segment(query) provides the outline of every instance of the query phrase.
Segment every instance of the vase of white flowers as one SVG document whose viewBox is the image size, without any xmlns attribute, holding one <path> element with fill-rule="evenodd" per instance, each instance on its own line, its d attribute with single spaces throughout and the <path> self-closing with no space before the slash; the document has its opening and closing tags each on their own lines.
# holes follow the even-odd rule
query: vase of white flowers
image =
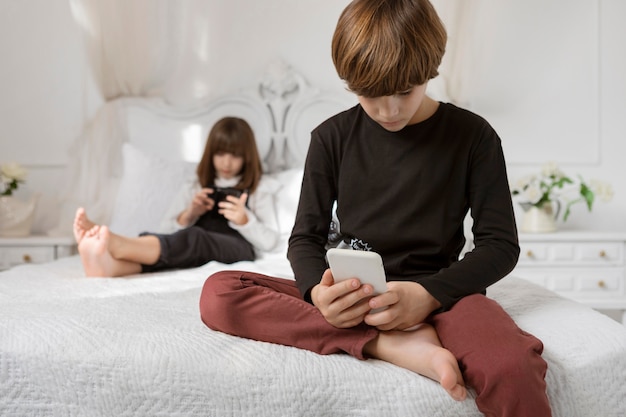
<svg viewBox="0 0 626 417">
<path fill-rule="evenodd" d="M 598 198 L 602 201 L 609 201 L 613 195 L 612 187 L 608 183 L 597 180 L 586 181 L 580 176 L 573 178 L 564 174 L 553 161 L 543 166 L 539 175 L 528 175 L 515 182 L 511 187 L 511 192 L 514 198 L 524 210 L 524 216 L 520 229 L 525 232 L 551 232 L 556 230 L 556 223 L 562 212 L 562 220 L 566 221 L 571 213 L 571 208 L 574 204 L 584 203 L 591 212 L 594 203 Z"/>
<path fill-rule="evenodd" d="M 9 237 L 18 237 L 27 236 L 30 232 L 34 218 L 37 196 L 32 196 L 29 202 L 24 202 L 16 198 L 13 194 L 18 188 L 19 185 L 25 182 L 27 171 L 17 163 L 9 163 L 4 165 L 0 166 L 0 236 Z"/>
<path fill-rule="evenodd" d="M 521 226 L 521 230 L 527 232 L 533 232 L 540 233 L 557 231 L 556 222 L 560 209 L 561 208 L 557 205 L 556 211 L 552 203 L 543 203 L 540 207 L 536 206 L 531 206 L 525 210 Z"/>
</svg>

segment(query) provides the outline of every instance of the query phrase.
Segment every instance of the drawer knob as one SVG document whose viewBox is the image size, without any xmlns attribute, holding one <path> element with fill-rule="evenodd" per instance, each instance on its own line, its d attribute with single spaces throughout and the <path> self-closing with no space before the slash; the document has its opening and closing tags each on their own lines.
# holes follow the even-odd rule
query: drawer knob
<svg viewBox="0 0 626 417">
<path fill-rule="evenodd" d="M 527 257 L 529 258 L 533 258 L 534 256 L 534 254 L 532 250 L 528 250 L 526 253 Z"/>
<path fill-rule="evenodd" d="M 24 254 L 23 257 L 23 261 L 26 263 L 30 263 L 32 260 L 31 256 L 28 254 Z"/>
<path fill-rule="evenodd" d="M 604 250 L 601 250 L 599 253 L 599 257 L 602 258 L 606 258 L 607 254 Z"/>
<path fill-rule="evenodd" d="M 597 283 L 598 287 L 602 288 L 606 288 L 606 284 L 605 281 L 601 280 Z"/>
</svg>

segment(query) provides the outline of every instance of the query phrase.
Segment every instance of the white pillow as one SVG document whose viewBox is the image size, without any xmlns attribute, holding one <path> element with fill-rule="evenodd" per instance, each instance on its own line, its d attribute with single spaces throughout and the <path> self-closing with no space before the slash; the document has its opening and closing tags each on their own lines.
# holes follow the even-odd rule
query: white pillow
<svg viewBox="0 0 626 417">
<path fill-rule="evenodd" d="M 176 196 L 181 185 L 189 178 L 194 178 L 196 164 L 187 162 L 167 160 L 144 152 L 131 144 L 125 143 L 122 148 L 123 166 L 123 173 L 118 190 L 110 225 L 111 231 L 128 236 L 135 236 L 144 231 L 157 231 L 163 216 Z"/>
<path fill-rule="evenodd" d="M 276 207 L 280 233 L 290 235 L 294 224 L 300 195 L 303 173 L 303 169 L 292 169 L 280 172 L 270 175 L 282 185 L 276 196 Z"/>
</svg>

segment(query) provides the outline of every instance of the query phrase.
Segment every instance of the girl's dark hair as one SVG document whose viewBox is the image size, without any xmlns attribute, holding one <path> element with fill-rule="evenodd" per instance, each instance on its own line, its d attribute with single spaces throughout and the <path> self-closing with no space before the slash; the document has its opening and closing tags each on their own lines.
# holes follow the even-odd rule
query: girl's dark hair
<svg viewBox="0 0 626 417">
<path fill-rule="evenodd" d="M 235 117 L 224 117 L 215 123 L 208 136 L 203 155 L 197 167 L 196 173 L 202 187 L 209 187 L 215 184 L 216 172 L 213 162 L 213 156 L 219 153 L 230 153 L 243 157 L 243 163 L 240 182 L 235 187 L 239 189 L 246 190 L 252 193 L 257 189 L 262 173 L 262 166 L 257 147 L 254 134 L 250 126 L 245 120 Z"/>
<path fill-rule="evenodd" d="M 354 0 L 343 11 L 338 21 L 332 41 L 332 58 L 339 77 L 347 83 L 348 89 L 360 96 L 369 97 L 378 97 L 391 95 L 408 90 L 417 85 L 421 85 L 438 75 L 438 69 L 445 51 L 447 36 L 444 26 L 431 3 L 426 0 Z"/>
</svg>

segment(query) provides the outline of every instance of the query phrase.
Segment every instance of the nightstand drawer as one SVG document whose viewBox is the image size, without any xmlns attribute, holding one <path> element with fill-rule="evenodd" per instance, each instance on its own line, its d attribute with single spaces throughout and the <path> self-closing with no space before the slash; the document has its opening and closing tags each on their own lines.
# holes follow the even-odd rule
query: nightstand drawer
<svg viewBox="0 0 626 417">
<path fill-rule="evenodd" d="M 520 245 L 520 251 L 519 266 L 531 266 L 564 265 L 577 265 L 600 266 L 623 265 L 624 261 L 623 244 L 619 242 L 552 242 L 548 243 L 540 242 L 522 242 Z"/>
<path fill-rule="evenodd" d="M 49 262 L 64 257 L 71 256 L 76 254 L 76 244 L 73 237 L 67 236 L 58 237 L 46 236 L 29 236 L 16 238 L 0 237 L 0 270 L 7 269 L 20 264 Z"/>
<path fill-rule="evenodd" d="M 563 230 L 552 233 L 519 234 L 520 256 L 517 266 L 510 275 L 526 279 L 566 297 L 600 310 L 621 310 L 626 324 L 626 234 L 622 231 L 603 231 Z"/>
<path fill-rule="evenodd" d="M 577 299 L 605 297 L 611 297 L 622 296 L 626 293 L 624 285 L 625 268 L 611 268 L 593 269 L 581 268 L 573 269 L 561 268 L 555 269 L 547 268 L 543 269 L 539 268 L 517 268 L 512 275 L 518 277 L 523 278 L 554 291 L 562 295 Z"/>
<path fill-rule="evenodd" d="M 27 263 L 38 263 L 51 261 L 55 259 L 55 247 L 43 247 L 26 246 L 20 247 L 2 248 L 4 262 L 9 266 Z"/>
</svg>

